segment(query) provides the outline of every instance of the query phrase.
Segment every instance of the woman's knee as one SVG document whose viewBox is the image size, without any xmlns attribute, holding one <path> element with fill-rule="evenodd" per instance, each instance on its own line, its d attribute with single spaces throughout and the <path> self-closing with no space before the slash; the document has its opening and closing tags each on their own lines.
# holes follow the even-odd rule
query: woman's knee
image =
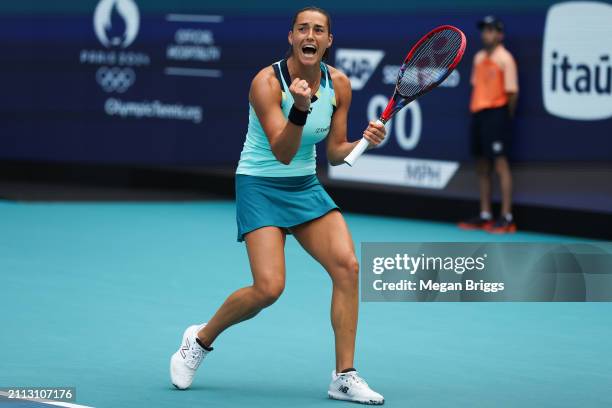
<svg viewBox="0 0 612 408">
<path fill-rule="evenodd" d="M 335 263 L 334 270 L 330 273 L 335 284 L 354 286 L 358 284 L 359 272 L 359 264 L 355 255 L 352 251 L 339 257 Z"/>
<path fill-rule="evenodd" d="M 281 295 L 284 290 L 285 284 L 284 279 L 279 279 L 277 280 L 269 280 L 262 282 L 256 282 L 253 287 L 254 287 L 257 298 L 258 303 L 260 303 L 261 307 L 265 307 L 269 306 L 275 302 Z"/>
</svg>

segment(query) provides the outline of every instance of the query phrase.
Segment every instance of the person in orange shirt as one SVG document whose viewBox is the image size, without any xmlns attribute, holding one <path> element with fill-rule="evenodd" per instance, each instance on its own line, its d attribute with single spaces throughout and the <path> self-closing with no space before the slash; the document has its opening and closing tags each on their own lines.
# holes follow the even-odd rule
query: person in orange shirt
<svg viewBox="0 0 612 408">
<path fill-rule="evenodd" d="M 480 215 L 459 224 L 463 229 L 484 229 L 490 232 L 498 233 L 515 232 L 516 228 L 511 211 L 512 191 L 512 177 L 507 156 L 510 140 L 510 125 L 515 112 L 518 94 L 517 66 L 514 59 L 502 43 L 504 38 L 504 27 L 502 21 L 493 16 L 487 16 L 478 23 L 483 47 L 474 57 L 471 79 L 472 89 L 470 108 L 472 115 L 471 131 L 472 143 L 472 152 L 476 158 L 480 193 Z M 491 205 L 491 175 L 493 168 L 499 178 L 502 198 L 501 213 L 497 220 L 493 220 Z"/>
</svg>

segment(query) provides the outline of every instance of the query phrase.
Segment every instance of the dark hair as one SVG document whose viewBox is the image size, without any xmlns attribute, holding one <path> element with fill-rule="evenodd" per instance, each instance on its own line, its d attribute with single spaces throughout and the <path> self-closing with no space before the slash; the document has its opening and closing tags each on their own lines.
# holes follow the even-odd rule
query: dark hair
<svg viewBox="0 0 612 408">
<path fill-rule="evenodd" d="M 293 16 L 290 29 L 293 31 L 293 28 L 296 22 L 298 17 L 302 12 L 311 11 L 317 12 L 324 15 L 327 20 L 328 31 L 331 35 L 331 28 L 332 24 L 330 15 L 327 11 L 321 8 L 314 6 L 309 6 L 301 9 L 296 12 Z M 322 58 L 326 62 L 329 55 L 329 48 L 327 48 Z M 292 55 L 293 49 L 291 46 L 286 53 L 286 59 Z"/>
</svg>

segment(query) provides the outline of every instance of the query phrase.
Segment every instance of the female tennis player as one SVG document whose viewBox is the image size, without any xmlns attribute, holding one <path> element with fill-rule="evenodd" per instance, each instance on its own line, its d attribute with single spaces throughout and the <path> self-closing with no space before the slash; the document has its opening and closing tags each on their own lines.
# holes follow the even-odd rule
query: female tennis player
<svg viewBox="0 0 612 408">
<path fill-rule="evenodd" d="M 383 404 L 383 396 L 371 390 L 353 367 L 358 308 L 358 265 L 350 232 L 337 206 L 318 181 L 315 171 L 315 144 L 327 138 L 327 157 L 332 165 L 340 165 L 358 142 L 347 142 L 347 117 L 351 99 L 350 81 L 344 74 L 323 62 L 332 44 L 331 21 L 327 12 L 314 6 L 297 11 L 287 38 L 291 48 L 286 58 L 260 71 L 253 79 L 249 95 L 250 108 L 248 130 L 236 174 L 236 192 L 238 241 L 245 240 L 254 283 L 238 290 L 229 296 L 208 323 L 190 326 L 184 333 L 181 346 L 171 359 L 171 381 L 178 389 L 187 389 L 191 384 L 196 370 L 205 356 L 212 350 L 211 344 L 228 327 L 253 317 L 276 301 L 283 291 L 285 283 L 284 245 L 287 233 L 292 233 L 302 247 L 325 268 L 332 280 L 331 321 L 335 336 L 336 361 L 328 394 L 330 398 L 373 404 Z M 372 121 L 362 134 L 374 147 L 385 138 L 385 127 Z"/>
</svg>

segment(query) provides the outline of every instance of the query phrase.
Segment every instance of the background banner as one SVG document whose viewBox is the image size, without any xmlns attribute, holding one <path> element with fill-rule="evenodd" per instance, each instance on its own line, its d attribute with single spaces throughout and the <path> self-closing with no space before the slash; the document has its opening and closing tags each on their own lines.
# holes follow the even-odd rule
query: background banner
<svg viewBox="0 0 612 408">
<path fill-rule="evenodd" d="M 166 166 L 235 167 L 245 138 L 248 113 L 248 91 L 252 78 L 261 69 L 284 56 L 288 48 L 286 37 L 294 9 L 274 3 L 261 9 L 240 0 L 208 6 L 206 2 L 180 2 L 129 0 L 83 0 L 24 6 L 11 2 L 0 7 L 0 75 L 3 87 L 0 97 L 0 159 Z M 348 74 L 354 92 L 348 126 L 350 139 L 358 139 L 368 120 L 378 117 L 392 91 L 398 66 L 410 47 L 427 31 L 441 24 L 454 24 L 466 33 L 468 44 L 464 60 L 440 88 L 411 104 L 388 123 L 388 137 L 381 148 L 368 152 L 354 170 L 343 166 L 328 169 L 330 179 L 389 185 L 429 194 L 433 191 L 456 197 L 476 197 L 475 179 L 462 173 L 462 164 L 471 162 L 469 132 L 469 80 L 472 58 L 481 47 L 476 22 L 486 14 L 495 13 L 506 23 L 506 45 L 518 63 L 520 93 L 510 156 L 514 162 L 526 163 L 530 172 L 516 183 L 517 201 L 607 211 L 612 208 L 610 185 L 606 181 L 612 162 L 610 139 L 612 132 L 612 5 L 601 2 L 533 2 L 499 3 L 465 2 L 460 10 L 440 4 L 434 13 L 424 8 L 385 4 L 373 11 L 342 2 L 331 3 L 334 42 L 328 62 Z M 562 193 L 568 178 L 581 172 L 587 162 L 589 166 L 588 179 L 576 183 L 580 193 Z M 555 172 L 545 171 L 544 178 L 533 177 L 532 166 L 556 162 Z M 324 164 L 324 144 L 319 145 L 319 164 Z M 588 34 L 596 27 L 597 36 Z"/>
</svg>

